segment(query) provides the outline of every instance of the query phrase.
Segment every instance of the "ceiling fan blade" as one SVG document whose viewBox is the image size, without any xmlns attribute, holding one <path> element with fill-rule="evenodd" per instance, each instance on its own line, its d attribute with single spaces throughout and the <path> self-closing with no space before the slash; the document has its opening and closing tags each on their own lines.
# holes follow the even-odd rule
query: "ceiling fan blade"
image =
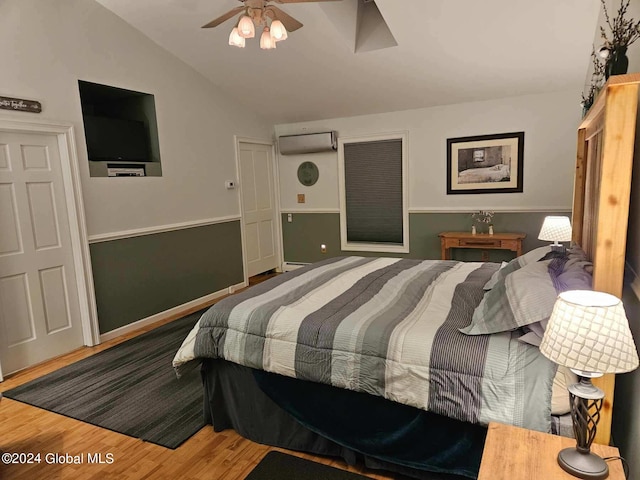
<svg viewBox="0 0 640 480">
<path fill-rule="evenodd" d="M 242 5 L 241 7 L 237 7 L 231 10 L 219 17 L 215 19 L 200 28 L 210 28 L 215 27 L 229 19 L 245 9 Z"/>
<path fill-rule="evenodd" d="M 292 32 L 302 27 L 303 24 L 283 11 L 277 7 L 271 5 L 267 7 L 267 10 L 271 12 L 273 20 L 274 19 L 280 20 L 285 27 L 288 32 Z"/>
</svg>

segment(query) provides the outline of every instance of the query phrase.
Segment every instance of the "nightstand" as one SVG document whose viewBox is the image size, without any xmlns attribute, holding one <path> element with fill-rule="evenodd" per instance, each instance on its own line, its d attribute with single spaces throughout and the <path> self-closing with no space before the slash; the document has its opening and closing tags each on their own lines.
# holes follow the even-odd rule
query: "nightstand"
<svg viewBox="0 0 640 480">
<path fill-rule="evenodd" d="M 575 439 L 539 432 L 492 422 L 489 425 L 478 480 L 573 480 L 577 478 L 565 472 L 557 463 L 557 454 L 562 449 L 575 446 Z M 624 471 L 620 460 L 607 461 L 609 468 L 609 475 L 607 480 L 625 480 Z M 620 455 L 617 448 L 596 444 L 592 444 L 591 451 L 603 458 Z"/>
<path fill-rule="evenodd" d="M 526 235 L 523 233 L 506 233 L 484 234 L 474 234 L 466 232 L 443 232 L 439 234 L 441 241 L 441 259 L 446 260 L 451 260 L 451 248 L 459 248 L 482 249 L 482 261 L 488 261 L 488 250 L 493 249 L 504 249 L 513 251 L 518 256 L 522 255 L 522 241 Z"/>
</svg>

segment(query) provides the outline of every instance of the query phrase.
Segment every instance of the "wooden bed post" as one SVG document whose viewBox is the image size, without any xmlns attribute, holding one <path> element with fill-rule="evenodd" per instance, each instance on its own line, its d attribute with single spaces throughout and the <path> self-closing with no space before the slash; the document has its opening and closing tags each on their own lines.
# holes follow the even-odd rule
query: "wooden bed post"
<svg viewBox="0 0 640 480">
<path fill-rule="evenodd" d="M 573 210 L 573 240 L 582 246 L 594 265 L 593 280 L 593 290 L 606 292 L 622 298 L 627 232 L 638 104 L 638 87 L 640 83 L 640 74 L 612 76 L 603 89 L 579 128 Z M 593 383 L 605 391 L 606 396 L 597 431 L 595 442 L 605 444 L 610 443 L 615 380 L 615 375 L 606 375 Z"/>
<path fill-rule="evenodd" d="M 586 130 L 582 128 L 578 130 L 577 154 L 576 165 L 574 180 L 574 193 L 572 213 L 572 241 L 581 246 L 583 245 L 582 236 L 582 232 L 584 213 L 586 170 L 587 153 Z"/>
</svg>

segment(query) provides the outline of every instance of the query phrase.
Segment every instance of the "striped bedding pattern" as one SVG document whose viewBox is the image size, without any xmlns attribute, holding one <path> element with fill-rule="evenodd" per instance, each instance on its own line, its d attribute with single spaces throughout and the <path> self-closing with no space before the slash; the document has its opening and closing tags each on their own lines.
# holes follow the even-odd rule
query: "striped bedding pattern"
<svg viewBox="0 0 640 480">
<path fill-rule="evenodd" d="M 484 424 L 495 421 L 546 431 L 550 430 L 550 397 L 555 367 L 532 346 L 519 341 L 515 332 L 469 336 L 458 331 L 470 323 L 474 311 L 484 295 L 483 286 L 498 268 L 498 264 L 353 256 L 333 258 L 281 275 L 221 301 L 205 312 L 176 355 L 174 361 L 177 372 L 201 358 L 220 358 L 252 368 L 380 396 L 401 403 L 468 422 Z"/>
</svg>

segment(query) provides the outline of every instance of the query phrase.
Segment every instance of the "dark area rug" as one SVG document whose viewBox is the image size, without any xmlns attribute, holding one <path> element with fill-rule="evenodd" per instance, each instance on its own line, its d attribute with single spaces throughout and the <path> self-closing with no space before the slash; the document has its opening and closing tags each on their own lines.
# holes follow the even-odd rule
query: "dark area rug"
<svg viewBox="0 0 640 480">
<path fill-rule="evenodd" d="M 326 465 L 314 462 L 294 456 L 275 451 L 270 451 L 247 476 L 244 480 L 367 480 L 367 477 Z"/>
<path fill-rule="evenodd" d="M 169 448 L 175 449 L 204 426 L 202 409 L 203 393 L 199 368 L 190 370 L 177 380 L 171 361 L 182 342 L 204 311 L 200 311 L 174 321 L 101 352 L 20 386 L 4 392 L 5 397 L 9 398 Z"/>
</svg>

